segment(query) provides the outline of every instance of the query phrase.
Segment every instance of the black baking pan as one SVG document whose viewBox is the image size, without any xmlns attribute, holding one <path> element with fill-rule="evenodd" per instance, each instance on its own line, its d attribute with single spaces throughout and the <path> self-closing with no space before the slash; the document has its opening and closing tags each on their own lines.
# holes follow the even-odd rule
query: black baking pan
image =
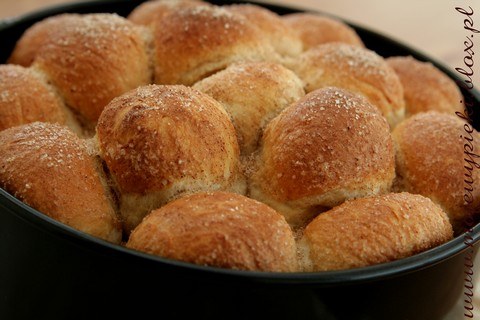
<svg viewBox="0 0 480 320">
<path fill-rule="evenodd" d="M 200 266 L 165 259 L 138 252 L 94 238 L 55 221 L 33 209 L 0 189 L 0 319 L 261 319 L 411 319 L 444 320 L 465 319 L 463 314 L 480 313 L 480 310 L 471 310 L 472 291 L 469 287 L 477 280 L 477 268 L 473 259 L 479 249 L 480 225 L 476 225 L 448 243 L 408 258 L 364 268 L 343 271 L 308 273 L 272 273 L 239 271 Z M 0 23 L 0 62 L 4 63 L 24 30 L 35 22 L 51 15 L 66 12 L 114 12 L 125 16 L 142 1 L 101 0 L 54 7 Z M 430 58 L 388 37 L 352 24 L 368 48 L 384 56 L 399 55 L 411 55 L 421 60 L 430 61 L 454 79 L 461 81 L 456 74 Z M 480 107 L 480 94 L 474 90 L 465 91 L 462 87 L 463 94 L 472 97 L 473 111 Z M 293 8 L 264 5 L 268 8 L 281 14 L 299 11 Z M 227 2 L 213 1 L 219 5 Z"/>
</svg>

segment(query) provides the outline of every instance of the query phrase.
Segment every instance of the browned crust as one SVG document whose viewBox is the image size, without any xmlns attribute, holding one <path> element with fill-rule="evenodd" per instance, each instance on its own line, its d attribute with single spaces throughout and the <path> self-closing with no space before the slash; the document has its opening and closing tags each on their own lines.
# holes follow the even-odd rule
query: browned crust
<svg viewBox="0 0 480 320">
<path fill-rule="evenodd" d="M 224 7 L 233 12 L 241 14 L 247 18 L 252 23 L 256 25 L 261 32 L 265 33 L 266 38 L 272 43 L 272 45 L 280 55 L 286 57 L 295 56 L 299 54 L 303 51 L 303 44 L 301 39 L 295 31 L 286 24 L 280 15 L 266 8 L 253 4 L 233 4 L 231 5 L 224 5 Z"/>
<path fill-rule="evenodd" d="M 199 6 L 192 8 L 183 8 L 166 15 L 159 23 L 155 24 L 154 32 L 155 50 L 155 84 L 179 84 L 190 85 L 209 75 L 226 67 L 233 62 L 246 61 L 256 61 L 271 60 L 276 57 L 274 49 L 262 33 L 243 16 L 217 6 Z"/>
<path fill-rule="evenodd" d="M 295 225 L 304 223 L 308 211 L 315 206 L 333 207 L 350 198 L 388 192 L 394 178 L 394 150 L 388 124 L 376 108 L 361 96 L 340 88 L 329 87 L 311 92 L 297 102 L 285 109 L 282 113 L 269 123 L 265 131 L 255 170 L 250 181 L 251 196 L 269 204 L 287 216 L 287 221 Z"/>
<path fill-rule="evenodd" d="M 300 12 L 296 13 L 291 13 L 282 16 L 282 19 L 286 25 L 296 32 L 302 41 L 304 50 L 310 49 L 318 45 L 331 42 L 341 42 L 361 47 L 365 47 L 363 42 L 354 29 L 342 21 L 334 18 L 319 14 L 304 12 Z"/>
<path fill-rule="evenodd" d="M 43 72 L 62 97 L 67 105 L 84 118 L 88 124 L 95 124 L 105 105 L 113 98 L 137 86 L 150 83 L 152 78 L 144 30 L 125 19 L 115 14 L 62 14 L 48 18 L 37 23 L 27 30 L 18 42 L 8 62 L 26 65 L 32 65 Z"/>
<path fill-rule="evenodd" d="M 15 126 L 37 121 L 57 123 L 65 125 L 67 121 L 67 117 L 63 109 L 62 102 L 48 87 L 37 74 L 30 69 L 21 66 L 4 64 L 0 66 L 0 131 Z"/>
<path fill-rule="evenodd" d="M 410 256 L 437 246 L 453 238 L 453 231 L 446 214 L 428 198 L 407 193 L 393 193 L 385 195 L 358 199 L 349 201 L 318 216 L 306 227 L 302 238 L 298 244 L 301 253 L 303 268 L 307 271 L 318 271 L 337 270 L 363 267 L 375 264 L 387 262 Z"/>
<path fill-rule="evenodd" d="M 465 127 L 469 131 L 474 130 L 471 126 L 454 115 L 431 111 L 426 113 L 418 113 L 405 120 L 393 131 L 393 135 L 397 151 L 396 161 L 397 173 L 397 189 L 420 194 L 430 198 L 438 204 L 447 212 L 456 231 L 462 231 L 466 219 L 472 215 L 479 212 L 480 204 L 480 172 L 477 167 L 478 163 L 477 156 L 470 156 L 466 153 L 478 153 L 480 149 L 480 135 L 476 130 L 471 133 L 466 132 Z M 465 188 L 472 189 L 471 196 L 473 200 L 471 203 L 465 201 L 464 197 L 466 192 Z M 466 185 L 465 180 L 474 182 Z M 467 171 L 466 167 L 473 169 Z M 473 141 L 467 141 L 465 137 Z"/>
<path fill-rule="evenodd" d="M 459 88 L 454 81 L 439 69 L 429 62 L 422 62 L 410 56 L 398 56 L 387 58 L 387 62 L 395 71 L 398 75 L 402 83 L 404 90 L 406 117 L 420 112 L 435 111 L 453 114 L 458 111 L 463 112 L 463 98 Z"/>
<path fill-rule="evenodd" d="M 226 268 L 248 270 L 285 272 L 297 270 L 296 247 L 292 231 L 282 216 L 268 206 L 249 198 L 237 194 L 222 192 L 206 193 L 202 192 L 176 200 L 149 214 L 132 233 L 126 245 L 127 247 L 163 257 L 204 265 Z"/>
<path fill-rule="evenodd" d="M 196 83 L 193 87 L 209 95 L 221 103 L 230 115 L 235 126 L 242 155 L 247 156 L 256 150 L 261 135 L 265 125 L 285 108 L 305 95 L 302 82 L 292 71 L 279 64 L 272 62 L 247 62 L 234 64 L 219 72 Z"/>
<path fill-rule="evenodd" d="M 143 25 L 147 26 L 151 26 L 164 18 L 168 14 L 180 8 L 199 6 L 200 5 L 206 6 L 211 4 L 207 2 L 199 0 L 150 0 L 142 3 L 136 7 L 134 9 L 128 16 L 127 18 L 134 23 Z"/>
<path fill-rule="evenodd" d="M 111 206 L 107 195 L 99 176 L 96 171 L 94 161 L 88 151 L 86 143 L 65 127 L 55 124 L 35 122 L 29 124 L 13 127 L 0 132 L 0 186 L 7 191 L 34 208 L 59 221 L 79 230 L 112 242 L 120 243 L 122 233 L 119 221 Z"/>
<path fill-rule="evenodd" d="M 383 57 L 368 49 L 343 43 L 327 43 L 313 48 L 305 52 L 293 63 L 292 68 L 305 83 L 307 92 L 327 86 L 335 86 L 347 89 L 364 95 L 374 105 L 378 108 L 387 119 L 393 129 L 404 117 L 405 108 L 403 88 L 399 78 L 395 71 L 389 66 Z"/>
<path fill-rule="evenodd" d="M 220 103 L 205 94 L 191 88 L 179 85 L 150 85 L 137 88 L 113 100 L 105 109 L 100 118 L 97 128 L 97 136 L 102 156 L 119 190 L 121 213 L 125 216 L 127 229 L 132 229 L 147 212 L 184 193 L 202 190 L 235 189 L 238 183 L 243 180 L 239 164 L 239 149 L 234 128 L 227 114 Z"/>
</svg>

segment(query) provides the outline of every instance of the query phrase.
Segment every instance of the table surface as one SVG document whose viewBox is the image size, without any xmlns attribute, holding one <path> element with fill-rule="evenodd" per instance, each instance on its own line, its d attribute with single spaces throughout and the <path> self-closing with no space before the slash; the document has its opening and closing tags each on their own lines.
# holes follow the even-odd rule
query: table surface
<svg viewBox="0 0 480 320">
<path fill-rule="evenodd" d="M 472 29 L 480 29 L 480 2 L 460 2 L 429 0 L 418 1 L 414 0 L 391 1 L 369 0 L 356 1 L 352 0 L 335 1 L 331 0 L 257 0 L 258 2 L 273 3 L 306 9 L 318 10 L 335 15 L 346 20 L 371 29 L 398 40 L 420 51 L 442 63 L 453 70 L 457 67 L 463 67 L 463 62 L 466 36 L 474 34 L 473 41 L 480 36 L 464 29 L 464 20 L 468 17 L 469 23 L 473 23 Z M 50 6 L 81 0 L 0 0 L 0 19 L 7 19 Z M 475 319 L 480 320 L 480 288 L 477 288 L 475 296 Z M 463 319 L 463 311 L 460 305 L 458 309 L 448 320 L 455 319 Z M 480 71 L 475 64 L 473 81 L 480 84 Z M 470 17 L 457 11 L 455 6 L 460 6 L 466 10 L 474 12 Z"/>
</svg>

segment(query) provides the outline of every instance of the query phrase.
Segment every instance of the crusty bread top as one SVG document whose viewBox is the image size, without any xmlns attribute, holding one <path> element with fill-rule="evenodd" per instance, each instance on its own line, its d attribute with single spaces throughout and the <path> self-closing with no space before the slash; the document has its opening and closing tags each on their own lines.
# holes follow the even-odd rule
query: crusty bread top
<svg viewBox="0 0 480 320">
<path fill-rule="evenodd" d="M 57 124 L 35 122 L 29 124 L 13 127 L 0 132 L 0 175 L 1 187 L 34 208 L 57 220 L 77 229 L 112 242 L 120 243 L 121 237 L 121 231 L 120 224 L 112 207 L 100 177 L 97 172 L 93 157 L 90 155 L 86 140 L 79 139 L 73 132 Z"/>
<path fill-rule="evenodd" d="M 404 117 L 405 108 L 403 87 L 397 74 L 387 63 L 383 57 L 368 49 L 344 43 L 335 42 L 323 44 L 306 51 L 292 64 L 292 68 L 305 83 L 306 91 L 310 92 L 316 89 L 328 86 L 334 86 L 344 88 L 364 95 L 372 104 L 378 108 L 387 119 L 393 129 Z"/>
<path fill-rule="evenodd" d="M 199 0 L 149 0 L 151 1 L 146 1 L 140 4 L 134 8 L 127 18 L 134 23 L 147 26 L 151 26 L 160 21 L 168 14 L 180 8 L 188 7 L 192 7 L 202 5 L 206 6 L 211 4 L 207 2 Z"/>
<path fill-rule="evenodd" d="M 164 257 L 205 265 L 235 269 L 265 271 L 297 271 L 296 246 L 292 231 L 281 215 L 266 205 L 244 196 L 232 193 L 222 192 L 216 192 L 208 193 L 202 192 L 178 199 L 149 214 L 131 234 L 126 246 L 135 249 Z"/>
<path fill-rule="evenodd" d="M 339 204 L 348 198 L 388 191 L 394 178 L 394 150 L 388 124 L 377 108 L 373 106 L 362 96 L 341 88 L 329 87 L 311 92 L 295 103 L 288 107 L 267 125 L 262 140 L 259 155 L 250 182 L 251 193 L 253 197 L 268 202 L 269 197 L 280 203 L 289 203 L 298 209 L 314 206 L 322 206 L 331 207 Z M 292 216 L 286 220 L 294 223 L 296 218 Z"/>
<path fill-rule="evenodd" d="M 342 21 L 328 16 L 314 13 L 304 12 L 298 12 L 296 13 L 292 13 L 281 16 L 286 25 L 296 32 L 302 41 L 303 45 L 303 50 L 307 50 L 321 44 L 332 42 L 340 42 L 358 46 L 360 47 L 364 47 L 364 43 L 354 29 Z"/>
<path fill-rule="evenodd" d="M 305 271 L 321 271 L 347 269 L 367 266 L 391 261 L 410 256 L 434 247 L 452 239 L 453 235 L 452 227 L 445 212 L 426 197 L 405 193 L 392 193 L 390 194 L 352 200 L 319 215 L 305 228 L 303 236 L 298 244 L 301 255 L 301 263 Z"/>
<path fill-rule="evenodd" d="M 182 180 L 196 180 L 200 183 L 225 185 L 235 178 L 238 170 L 239 150 L 234 127 L 221 104 L 209 96 L 189 87 L 178 85 L 148 85 L 133 90 L 112 100 L 101 115 L 97 128 L 97 137 L 102 155 L 121 192 L 142 194 L 167 188 Z"/>
<path fill-rule="evenodd" d="M 43 121 L 62 124 L 63 126 L 67 121 L 67 116 L 62 105 L 62 102 L 39 76 L 31 69 L 16 65 L 6 64 L 0 66 L 0 131 L 11 127 L 36 121 Z"/>
<path fill-rule="evenodd" d="M 190 85 L 211 74 L 223 69 L 233 62 L 246 61 L 256 61 L 271 60 L 275 58 L 276 54 L 271 44 L 262 32 L 242 15 L 238 14 L 219 6 L 198 6 L 187 8 L 182 8 L 168 14 L 154 26 L 155 74 L 155 84 L 179 84 Z"/>
<path fill-rule="evenodd" d="M 456 232 L 462 232 L 463 222 L 471 215 L 480 213 L 480 174 L 477 155 L 480 149 L 480 134 L 469 124 L 462 120 L 456 115 L 430 111 L 415 114 L 402 122 L 393 132 L 393 137 L 396 144 L 397 155 L 396 166 L 397 174 L 396 189 L 421 194 L 430 198 L 442 207 L 449 215 Z M 465 201 L 465 194 L 472 201 Z"/>
<path fill-rule="evenodd" d="M 267 124 L 271 120 L 285 108 L 305 95 L 302 82 L 292 71 L 277 63 L 271 62 L 247 62 L 233 64 L 221 71 L 199 81 L 192 87 L 209 95 L 221 103 L 230 115 L 236 130 L 242 156 L 248 156 L 256 150 L 264 128 Z"/>
<path fill-rule="evenodd" d="M 68 106 L 78 114 L 86 125 L 94 126 L 104 106 L 113 98 L 131 89 L 151 82 L 152 76 L 147 48 L 146 35 L 141 27 L 132 23 L 126 19 L 115 14 L 59 14 L 45 19 L 35 24 L 26 31 L 19 40 L 8 62 L 27 66 L 32 65 L 37 69 L 44 73 Z"/>
<path fill-rule="evenodd" d="M 225 5 L 224 7 L 233 12 L 241 14 L 247 18 L 249 22 L 256 25 L 261 33 L 265 33 L 266 39 L 270 41 L 275 49 L 281 56 L 286 57 L 295 56 L 301 53 L 303 49 L 303 44 L 301 39 L 295 31 L 285 23 L 281 16 L 274 12 L 258 5 L 245 3 L 243 4 L 237 4 Z"/>
<path fill-rule="evenodd" d="M 463 112 L 463 98 L 459 88 L 454 81 L 436 67 L 430 62 L 422 62 L 410 56 L 395 56 L 386 59 L 387 63 L 393 68 L 398 75 L 402 83 L 404 90 L 406 117 L 420 112 L 433 111 L 443 112 L 453 114 L 458 111 Z"/>
</svg>

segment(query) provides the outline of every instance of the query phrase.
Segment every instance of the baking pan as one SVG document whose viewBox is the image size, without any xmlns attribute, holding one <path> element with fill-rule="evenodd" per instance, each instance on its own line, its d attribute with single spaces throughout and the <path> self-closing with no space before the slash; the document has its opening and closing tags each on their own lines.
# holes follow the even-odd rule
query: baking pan
<svg viewBox="0 0 480 320">
<path fill-rule="evenodd" d="M 275 273 L 239 271 L 207 267 L 169 260 L 138 252 L 94 238 L 60 223 L 36 211 L 0 189 L 0 319 L 252 319 L 445 319 L 463 319 L 463 313 L 471 306 L 468 286 L 475 282 L 477 277 L 472 261 L 479 248 L 480 226 L 476 225 L 469 231 L 438 247 L 408 258 L 364 268 L 341 271 L 306 273 Z M 5 62 L 16 41 L 27 27 L 50 15 L 67 12 L 87 13 L 96 12 L 114 12 L 125 16 L 142 1 L 101 0 L 53 7 L 4 22 L 0 25 L 0 63 Z M 383 56 L 400 55 L 411 55 L 420 60 L 430 61 L 455 80 L 462 81 L 454 73 L 430 58 L 384 35 L 351 24 L 368 47 Z M 473 97 L 473 111 L 480 107 L 480 94 L 474 90 L 467 92 L 462 88 L 462 93 Z M 280 14 L 300 11 L 282 6 L 263 5 Z M 212 1 L 217 5 L 227 2 Z"/>
</svg>

